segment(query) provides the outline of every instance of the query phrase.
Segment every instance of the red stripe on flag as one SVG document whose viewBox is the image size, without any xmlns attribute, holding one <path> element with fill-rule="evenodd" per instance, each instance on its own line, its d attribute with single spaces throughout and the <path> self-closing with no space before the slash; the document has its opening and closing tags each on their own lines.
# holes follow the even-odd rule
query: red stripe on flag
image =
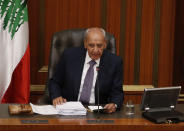
<svg viewBox="0 0 184 131">
<path fill-rule="evenodd" d="M 28 44 L 28 47 L 23 57 L 14 71 L 12 77 L 11 82 L 4 96 L 3 95 L 2 103 L 27 103 L 29 102 L 30 90 L 30 49 Z"/>
</svg>

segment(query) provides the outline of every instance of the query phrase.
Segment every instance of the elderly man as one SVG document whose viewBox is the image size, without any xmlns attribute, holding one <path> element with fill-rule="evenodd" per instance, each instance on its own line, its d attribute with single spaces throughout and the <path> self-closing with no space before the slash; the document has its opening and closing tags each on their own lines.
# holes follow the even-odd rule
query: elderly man
<svg viewBox="0 0 184 131">
<path fill-rule="evenodd" d="M 84 46 L 80 47 L 76 47 L 65 50 L 59 62 L 55 73 L 52 79 L 50 79 L 50 83 L 49 88 L 50 96 L 54 105 L 61 104 L 67 101 L 80 101 L 85 104 L 93 104 L 98 103 L 98 87 L 99 89 L 99 104 L 105 104 L 104 109 L 109 113 L 115 112 L 117 108 L 120 108 L 123 102 L 122 80 L 123 80 L 122 62 L 121 58 L 111 53 L 106 50 L 106 46 L 105 31 L 100 28 L 90 28 L 86 30 L 85 35 L 84 42 Z"/>
</svg>

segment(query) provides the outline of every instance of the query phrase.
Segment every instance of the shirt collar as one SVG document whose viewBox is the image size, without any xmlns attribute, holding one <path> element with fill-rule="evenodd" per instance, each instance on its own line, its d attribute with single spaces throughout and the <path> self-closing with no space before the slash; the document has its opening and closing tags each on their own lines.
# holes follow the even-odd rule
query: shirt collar
<svg viewBox="0 0 184 131">
<path fill-rule="evenodd" d="M 87 50 L 85 61 L 85 64 L 87 64 L 92 60 L 89 55 Z M 95 60 L 97 66 L 99 66 L 100 61 L 100 57 L 99 59 Z"/>
</svg>

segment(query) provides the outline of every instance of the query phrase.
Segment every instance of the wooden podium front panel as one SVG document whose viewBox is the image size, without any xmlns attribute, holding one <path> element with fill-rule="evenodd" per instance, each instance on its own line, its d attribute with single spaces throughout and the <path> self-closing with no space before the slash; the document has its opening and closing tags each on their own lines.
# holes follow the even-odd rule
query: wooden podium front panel
<svg viewBox="0 0 184 131">
<path fill-rule="evenodd" d="M 155 124 L 141 117 L 141 112 L 139 109 L 139 105 L 135 105 L 135 113 L 136 114 L 131 117 L 125 115 L 125 111 L 124 106 L 121 111 L 118 111 L 112 114 L 100 114 L 100 115 L 93 113 L 88 112 L 86 116 L 65 116 L 57 115 L 45 116 L 36 114 L 32 115 L 17 115 L 19 116 L 14 115 L 14 116 L 9 114 L 8 111 L 8 105 L 6 104 L 0 104 L 0 130 L 5 131 L 59 131 L 183 131 L 184 129 L 184 122 L 183 122 L 176 124 Z M 184 105 L 178 105 L 177 108 L 178 111 L 184 112 Z M 88 120 L 93 120 L 97 122 L 92 124 L 91 124 L 86 121 Z M 22 123 L 22 119 L 24 121 L 32 121 L 27 123 Z M 114 121 L 111 123 L 106 123 L 102 121 Z M 39 121 L 41 121 L 44 123 L 39 123 Z M 37 121 L 37 123 L 34 122 Z"/>
<path fill-rule="evenodd" d="M 114 119 L 114 123 L 112 124 L 88 124 L 86 121 L 86 119 L 65 119 L 53 118 L 55 119 L 49 118 L 48 120 L 48 124 L 23 124 L 19 121 L 22 119 L 15 118 L 13 119 L 0 119 L 0 130 L 5 131 L 11 131 L 9 130 L 18 131 L 183 131 L 184 129 L 184 123 L 174 124 L 154 124 L 144 119 Z"/>
</svg>

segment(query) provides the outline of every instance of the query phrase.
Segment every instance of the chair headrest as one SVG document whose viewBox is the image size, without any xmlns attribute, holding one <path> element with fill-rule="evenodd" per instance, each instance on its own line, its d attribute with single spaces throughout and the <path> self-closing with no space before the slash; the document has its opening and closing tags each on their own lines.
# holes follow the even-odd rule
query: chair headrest
<svg viewBox="0 0 184 131">
<path fill-rule="evenodd" d="M 63 52 L 66 48 L 82 46 L 84 43 L 84 38 L 85 30 L 87 29 L 71 29 L 69 30 L 65 30 L 58 32 L 55 33 L 52 38 L 51 48 L 50 55 L 49 70 L 49 78 L 51 78 L 53 74 L 60 57 Z M 115 54 L 116 52 L 116 47 L 115 40 L 114 36 L 106 32 L 107 48 L 110 52 Z"/>
</svg>

